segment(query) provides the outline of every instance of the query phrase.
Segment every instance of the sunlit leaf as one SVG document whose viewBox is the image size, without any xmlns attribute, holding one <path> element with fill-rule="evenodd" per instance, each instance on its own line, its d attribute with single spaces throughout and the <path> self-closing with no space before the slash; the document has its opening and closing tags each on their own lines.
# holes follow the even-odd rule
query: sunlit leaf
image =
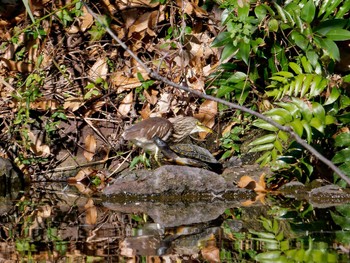
<svg viewBox="0 0 350 263">
<path fill-rule="evenodd" d="M 276 134 L 267 134 L 269 135 L 265 135 L 260 137 L 249 144 L 249 146 L 253 146 L 257 145 L 266 144 L 272 142 L 274 142 L 276 139 Z"/>
<path fill-rule="evenodd" d="M 342 133 L 337 136 L 336 135 L 335 142 L 335 146 L 339 147 L 350 146 L 350 133 L 348 132 L 346 133 Z"/>
<path fill-rule="evenodd" d="M 301 121 L 304 129 L 306 133 L 307 142 L 310 143 L 312 139 L 312 129 L 308 121 L 304 120 Z"/>
<path fill-rule="evenodd" d="M 315 14 L 315 12 L 316 8 L 313 0 L 309 0 L 304 6 L 301 10 L 301 17 L 305 22 L 310 23 L 313 21 Z"/>
<path fill-rule="evenodd" d="M 223 50 L 221 57 L 222 62 L 223 61 L 232 57 L 237 53 L 238 47 L 234 46 L 232 42 L 230 42 L 226 44 L 224 49 Z"/>
<path fill-rule="evenodd" d="M 335 163 L 337 163 L 350 162 L 350 148 L 346 148 L 341 150 L 336 153 L 332 160 Z"/>
<path fill-rule="evenodd" d="M 253 152 L 268 151 L 273 149 L 274 148 L 274 144 L 272 143 L 268 143 L 270 144 L 265 144 L 256 146 L 250 149 L 249 152 Z"/>
<path fill-rule="evenodd" d="M 265 5 L 259 5 L 255 7 L 254 12 L 257 17 L 260 23 L 266 16 L 267 12 L 267 11 L 265 7 L 263 6 Z"/>
<path fill-rule="evenodd" d="M 301 68 L 298 64 L 294 62 L 290 62 L 289 65 L 292 70 L 297 74 L 298 74 L 298 75 L 303 73 Z"/>
<path fill-rule="evenodd" d="M 323 39 L 316 36 L 315 35 L 314 39 L 317 44 L 328 53 L 331 58 L 337 61 L 340 61 L 340 54 L 339 49 L 335 42 L 333 40 L 329 39 Z"/>
<path fill-rule="evenodd" d="M 312 112 L 314 116 L 315 117 L 319 119 L 323 124 L 325 120 L 325 110 L 322 105 L 316 102 L 313 102 L 312 105 Z"/>
<path fill-rule="evenodd" d="M 239 47 L 239 49 L 237 53 L 237 57 L 240 58 L 248 65 L 248 63 L 250 52 L 250 44 L 244 43 L 246 42 L 241 41 L 238 47 Z"/>
<path fill-rule="evenodd" d="M 231 37 L 229 32 L 225 31 L 220 33 L 219 34 L 214 40 L 211 45 L 213 47 L 220 47 L 225 45 L 232 41 Z"/>
<path fill-rule="evenodd" d="M 322 133 L 324 133 L 324 128 L 325 128 L 323 123 L 322 120 L 318 119 L 320 118 L 315 117 L 311 119 L 310 124 L 313 127 Z"/>
<path fill-rule="evenodd" d="M 350 31 L 343 29 L 330 29 L 326 35 L 328 39 L 335 41 L 342 41 L 349 40 L 350 38 Z"/>
<path fill-rule="evenodd" d="M 303 133 L 303 126 L 301 121 L 299 120 L 301 119 L 295 119 L 294 121 L 289 123 L 289 124 L 297 134 L 301 137 Z"/>
<path fill-rule="evenodd" d="M 273 126 L 273 125 L 261 120 L 258 120 L 254 122 L 253 125 L 259 128 L 270 131 L 277 131 L 278 129 L 277 127 Z"/>
</svg>

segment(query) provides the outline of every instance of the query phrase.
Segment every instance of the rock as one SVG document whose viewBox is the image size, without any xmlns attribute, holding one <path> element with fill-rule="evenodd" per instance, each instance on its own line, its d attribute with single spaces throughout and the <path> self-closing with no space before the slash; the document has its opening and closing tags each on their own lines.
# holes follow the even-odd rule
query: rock
<svg viewBox="0 0 350 263">
<path fill-rule="evenodd" d="M 153 171 L 143 170 L 129 171 L 125 173 L 120 177 L 113 180 L 111 184 L 103 190 L 103 194 L 108 195 L 118 195 L 122 194 L 139 195 L 156 195 L 160 194 L 175 195 L 181 195 L 185 193 L 220 193 L 225 191 L 227 186 L 226 182 L 222 176 L 210 171 L 199 168 L 171 165 L 164 165 Z"/>
</svg>

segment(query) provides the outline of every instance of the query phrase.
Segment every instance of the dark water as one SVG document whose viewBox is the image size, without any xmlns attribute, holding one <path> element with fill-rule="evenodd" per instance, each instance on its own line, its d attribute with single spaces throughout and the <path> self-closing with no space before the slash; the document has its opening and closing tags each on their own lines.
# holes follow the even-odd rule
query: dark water
<svg viewBox="0 0 350 263">
<path fill-rule="evenodd" d="M 324 205 L 315 205 L 302 200 L 295 200 L 275 195 L 259 196 L 251 200 L 224 200 L 216 196 L 209 199 L 192 201 L 176 200 L 165 202 L 115 200 L 84 194 L 77 187 L 64 184 L 43 183 L 33 185 L 25 191 L 7 194 L 2 197 L 0 211 L 0 258 L 1 262 L 349 262 L 350 236 L 350 204 Z"/>
</svg>

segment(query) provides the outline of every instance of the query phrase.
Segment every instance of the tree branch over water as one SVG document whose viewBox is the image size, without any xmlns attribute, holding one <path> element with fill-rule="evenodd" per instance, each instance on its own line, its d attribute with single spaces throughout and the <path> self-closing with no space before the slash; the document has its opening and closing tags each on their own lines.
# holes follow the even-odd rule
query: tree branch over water
<svg viewBox="0 0 350 263">
<path fill-rule="evenodd" d="M 178 89 L 183 90 L 201 98 L 211 100 L 226 105 L 232 109 L 236 109 L 250 114 L 258 118 L 263 120 L 268 123 L 285 132 L 289 133 L 294 140 L 301 145 L 313 155 L 325 164 L 337 174 L 345 181 L 350 185 L 350 178 L 343 173 L 334 163 L 329 160 L 307 143 L 299 136 L 298 136 L 290 126 L 283 126 L 262 114 L 240 105 L 220 99 L 190 88 L 186 86 L 175 83 L 168 79 L 160 75 L 145 65 L 137 56 L 137 55 L 130 50 L 123 41 L 121 41 L 111 29 L 106 25 L 103 22 L 98 15 L 91 10 L 85 2 L 83 2 L 85 6 L 89 12 L 106 30 L 110 35 L 125 51 L 129 53 L 131 57 L 135 59 L 139 64 L 149 75 L 152 79 L 158 80 L 162 82 Z"/>
</svg>

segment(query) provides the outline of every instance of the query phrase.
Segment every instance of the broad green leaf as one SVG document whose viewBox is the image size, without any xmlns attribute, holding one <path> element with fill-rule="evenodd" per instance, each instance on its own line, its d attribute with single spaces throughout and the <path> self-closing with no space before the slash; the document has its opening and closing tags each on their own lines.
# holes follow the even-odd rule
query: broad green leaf
<svg viewBox="0 0 350 263">
<path fill-rule="evenodd" d="M 350 31 L 343 29 L 330 29 L 326 35 L 328 39 L 335 41 L 342 41 L 349 40 L 350 38 Z"/>
<path fill-rule="evenodd" d="M 249 84 L 246 86 L 247 88 L 246 90 L 242 90 L 242 92 L 238 94 L 235 95 L 236 98 L 238 102 L 238 104 L 243 105 L 245 101 L 248 96 L 250 91 L 249 90 L 250 85 Z"/>
<path fill-rule="evenodd" d="M 306 54 L 307 58 L 313 67 L 317 67 L 316 66 L 318 63 L 318 59 L 319 57 L 317 53 L 313 50 L 308 50 L 310 51 L 306 51 Z"/>
<path fill-rule="evenodd" d="M 312 140 L 312 129 L 309 123 L 310 122 L 308 122 L 304 120 L 301 121 L 304 129 L 306 133 L 307 142 L 310 144 Z"/>
<path fill-rule="evenodd" d="M 236 83 L 241 82 L 246 80 L 247 76 L 244 72 L 236 71 L 238 72 L 235 72 L 232 76 L 227 79 L 227 82 L 231 82 Z"/>
<path fill-rule="evenodd" d="M 260 253 L 256 256 L 255 255 L 255 260 L 259 261 L 260 262 L 265 262 L 270 261 L 271 263 L 271 260 L 276 260 L 280 257 L 282 252 L 277 250 L 276 251 L 272 251 Z"/>
<path fill-rule="evenodd" d="M 302 74 L 303 73 L 301 68 L 298 64 L 294 62 L 290 62 L 289 65 L 292 70 L 298 75 Z"/>
<path fill-rule="evenodd" d="M 300 92 L 302 87 L 303 81 L 304 83 L 305 75 L 303 74 L 299 75 L 295 78 L 294 88 L 293 86 L 294 93 L 295 98 Z"/>
<path fill-rule="evenodd" d="M 280 130 L 278 133 L 278 139 L 279 137 L 282 141 L 287 142 L 289 138 L 289 134 L 285 132 Z"/>
<path fill-rule="evenodd" d="M 335 139 L 335 146 L 339 147 L 350 146 L 350 133 L 348 132 L 346 133 L 342 133 L 338 135 Z"/>
<path fill-rule="evenodd" d="M 315 75 L 313 81 L 311 83 L 310 87 L 309 96 L 307 97 L 311 98 L 316 96 L 320 94 L 321 91 L 323 91 L 324 86 L 321 86 L 320 82 L 321 83 L 323 79 L 323 77 L 319 75 Z"/>
<path fill-rule="evenodd" d="M 320 118 L 315 117 L 313 118 L 312 118 L 310 122 L 310 126 L 311 126 L 318 130 L 319 132 L 324 133 L 324 125 L 322 121 L 323 120 L 318 119 Z"/>
<path fill-rule="evenodd" d="M 285 13 L 281 6 L 280 6 L 275 2 L 274 1 L 274 5 L 277 10 L 278 14 L 280 15 L 281 19 L 284 23 L 288 23 L 288 21 L 286 17 Z"/>
<path fill-rule="evenodd" d="M 290 78 L 294 77 L 294 74 L 290 73 L 292 72 L 284 71 L 280 71 L 275 73 L 272 75 L 277 76 L 281 76 L 285 78 Z"/>
<path fill-rule="evenodd" d="M 220 47 L 225 45 L 232 41 L 231 37 L 229 32 L 225 31 L 220 33 L 219 34 L 214 40 L 211 45 L 213 47 Z"/>
<path fill-rule="evenodd" d="M 224 61 L 232 57 L 237 53 L 238 47 L 235 47 L 232 42 L 230 42 L 226 44 L 225 48 L 224 48 L 221 56 L 221 60 Z"/>
<path fill-rule="evenodd" d="M 272 19 L 269 20 L 268 25 L 268 30 L 272 32 L 277 32 L 279 28 L 279 24 L 277 20 L 272 18 Z"/>
<path fill-rule="evenodd" d="M 339 166 L 339 169 L 343 172 L 348 176 L 350 177 L 350 162 L 346 162 Z"/>
<path fill-rule="evenodd" d="M 333 162 L 337 164 L 337 163 L 350 162 L 350 148 L 347 148 L 343 149 L 337 152 L 333 158 L 332 159 Z"/>
<path fill-rule="evenodd" d="M 291 33 L 291 37 L 295 44 L 300 48 L 305 51 L 307 48 L 309 44 L 309 40 L 303 35 L 296 31 L 294 31 Z"/>
<path fill-rule="evenodd" d="M 293 98 L 292 97 L 292 102 L 296 105 L 297 105 L 303 117 L 306 121 L 310 121 L 312 117 L 311 106 L 310 104 L 310 107 L 303 101 L 299 99 Z"/>
<path fill-rule="evenodd" d="M 321 48 L 327 53 L 328 53 L 331 58 L 337 61 L 340 61 L 340 56 L 339 49 L 335 43 L 335 42 L 330 39 L 323 39 L 319 37 L 315 36 L 314 35 L 314 40 L 318 45 Z"/>
<path fill-rule="evenodd" d="M 331 93 L 324 104 L 324 105 L 328 105 L 333 103 L 339 98 L 340 94 L 340 92 L 338 88 L 337 87 L 333 87 L 331 91 Z"/>
<path fill-rule="evenodd" d="M 255 140 L 248 145 L 250 146 L 254 146 L 264 144 L 270 143 L 275 141 L 276 139 L 276 134 L 267 134 L 269 135 L 265 135 Z"/>
<path fill-rule="evenodd" d="M 278 129 L 278 128 L 262 120 L 258 120 L 254 122 L 253 125 L 259 128 L 270 131 L 277 131 Z"/>
<path fill-rule="evenodd" d="M 287 78 L 279 76 L 273 75 L 275 76 L 270 77 L 270 79 L 276 81 L 280 82 L 284 84 L 288 82 L 289 80 Z"/>
<path fill-rule="evenodd" d="M 267 11 L 265 7 L 263 6 L 265 5 L 259 5 L 255 7 L 254 12 L 260 23 L 266 16 L 267 12 Z"/>
<path fill-rule="evenodd" d="M 337 122 L 337 120 L 334 116 L 330 115 L 326 115 L 325 120 L 325 125 L 328 126 L 326 125 L 336 124 Z"/>
<path fill-rule="evenodd" d="M 250 44 L 244 43 L 246 42 L 241 41 L 238 46 L 239 48 L 239 49 L 236 56 L 238 57 L 236 58 L 241 58 L 246 64 L 247 66 L 249 62 L 250 48 Z"/>
<path fill-rule="evenodd" d="M 283 151 L 283 147 L 281 142 L 277 139 L 274 143 L 274 145 L 277 151 L 278 149 L 279 153 L 282 153 Z M 276 159 L 275 157 L 274 159 Z"/>
<path fill-rule="evenodd" d="M 304 69 L 304 72 L 308 73 L 312 73 L 313 69 L 310 62 L 309 62 L 305 56 L 304 56 L 301 58 L 301 62 Z"/>
<path fill-rule="evenodd" d="M 316 8 L 313 0 L 309 0 L 304 6 L 301 10 L 301 17 L 305 22 L 310 23 L 313 21 L 315 14 L 315 12 Z"/>
<path fill-rule="evenodd" d="M 268 151 L 273 149 L 274 148 L 274 144 L 273 143 L 269 143 L 269 144 L 258 145 L 250 149 L 249 152 L 253 152 Z"/>
<path fill-rule="evenodd" d="M 323 123 L 325 122 L 325 110 L 322 105 L 316 102 L 313 102 L 312 105 L 312 110 L 313 116 L 317 118 Z"/>
<path fill-rule="evenodd" d="M 350 218 L 346 218 L 348 217 L 338 215 L 332 212 L 331 211 L 331 215 L 333 220 L 337 225 L 341 226 L 343 231 L 348 230 L 350 230 Z"/>
<path fill-rule="evenodd" d="M 300 96 L 301 98 L 305 97 L 305 96 L 309 91 L 310 87 L 310 83 L 313 81 L 314 75 L 312 74 L 307 74 L 305 80 L 303 81 L 303 85 L 301 89 Z"/>
<path fill-rule="evenodd" d="M 299 108 L 294 104 L 292 103 L 280 102 L 276 102 L 275 104 L 285 109 L 289 112 L 290 112 L 294 119 L 295 118 L 300 118 Z"/>
<path fill-rule="evenodd" d="M 261 165 L 262 166 L 271 161 L 271 153 L 272 152 L 268 151 L 266 152 L 260 157 L 256 160 L 256 163 L 260 163 Z"/>
<path fill-rule="evenodd" d="M 295 119 L 294 121 L 289 123 L 289 124 L 297 134 L 301 137 L 303 133 L 303 127 L 302 123 L 300 119 Z"/>
<path fill-rule="evenodd" d="M 216 97 L 220 98 L 226 95 L 227 94 L 231 93 L 235 89 L 234 85 L 222 85 L 217 91 Z"/>
<path fill-rule="evenodd" d="M 273 108 L 265 113 L 265 115 L 269 116 L 273 117 L 271 116 L 277 115 L 283 118 L 287 122 L 289 122 L 293 120 L 293 118 L 290 112 L 285 109 L 281 108 Z"/>
<path fill-rule="evenodd" d="M 282 116 L 276 115 L 271 115 L 270 118 L 274 121 L 283 126 L 286 122 L 285 120 Z"/>
<path fill-rule="evenodd" d="M 249 4 L 244 4 L 243 6 L 239 6 L 237 10 L 237 13 L 238 17 L 241 21 L 245 21 L 249 14 L 250 6 Z"/>
</svg>

